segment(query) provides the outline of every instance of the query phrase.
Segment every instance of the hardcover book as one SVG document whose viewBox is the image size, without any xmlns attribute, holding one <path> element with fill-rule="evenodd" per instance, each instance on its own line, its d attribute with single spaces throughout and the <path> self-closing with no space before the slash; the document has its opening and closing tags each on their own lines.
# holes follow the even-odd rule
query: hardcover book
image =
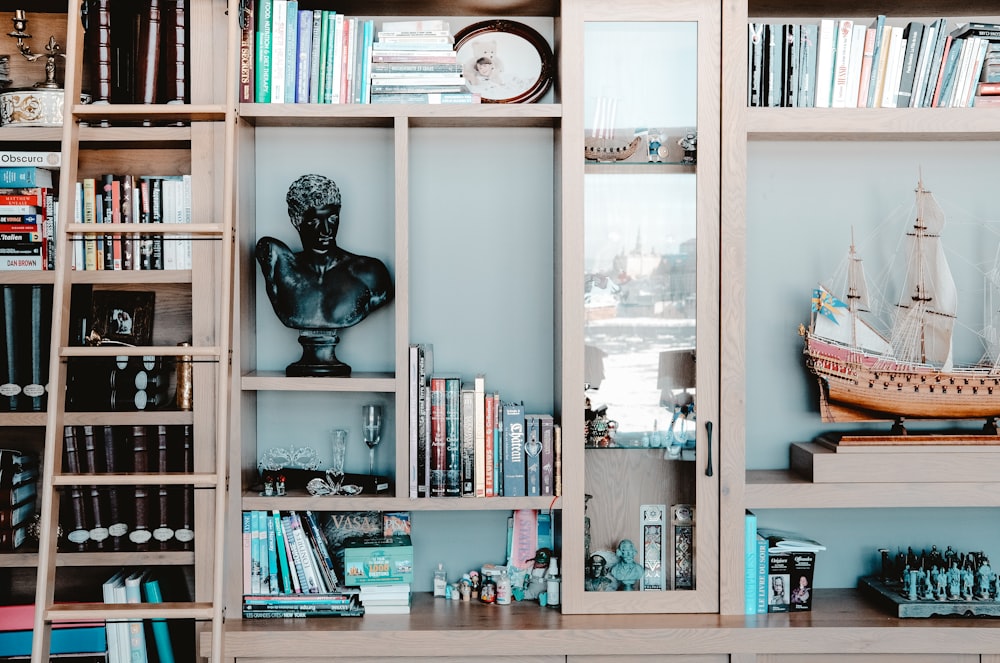
<svg viewBox="0 0 1000 663">
<path fill-rule="evenodd" d="M 768 612 L 790 612 L 811 610 L 812 600 L 812 588 L 815 559 L 815 552 L 784 552 L 780 553 L 770 552 L 768 556 Z"/>
<path fill-rule="evenodd" d="M 525 463 L 525 495 L 530 496 L 541 496 L 541 453 L 542 449 L 541 432 L 541 425 L 538 415 L 528 414 L 525 417 L 525 438 L 523 448 Z"/>
<path fill-rule="evenodd" d="M 457 377 L 446 377 L 445 382 L 445 454 L 446 458 L 445 475 L 445 496 L 452 497 L 462 496 L 462 455 L 461 432 L 461 380 Z"/>
<path fill-rule="evenodd" d="M 502 404 L 503 428 L 503 497 L 522 497 L 526 495 L 526 461 L 524 447 L 526 441 L 525 434 L 525 415 L 523 403 L 507 402 Z"/>
<path fill-rule="evenodd" d="M 429 436 L 428 453 L 430 470 L 429 483 L 429 497 L 442 497 L 446 496 L 447 454 L 445 377 L 431 377 L 430 381 L 429 400 Z"/>
</svg>

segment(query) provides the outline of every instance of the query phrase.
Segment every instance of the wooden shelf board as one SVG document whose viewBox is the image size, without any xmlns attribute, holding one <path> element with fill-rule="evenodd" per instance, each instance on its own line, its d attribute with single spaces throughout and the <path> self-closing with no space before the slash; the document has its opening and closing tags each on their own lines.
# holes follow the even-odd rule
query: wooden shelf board
<svg viewBox="0 0 1000 663">
<path fill-rule="evenodd" d="M 110 121 L 140 121 L 148 119 L 155 122 L 178 121 L 220 121 L 225 119 L 226 112 L 224 106 L 212 104 L 154 104 L 150 105 L 140 104 L 88 104 L 73 106 L 72 113 L 77 119 L 93 122 L 106 119 Z"/>
<path fill-rule="evenodd" d="M 176 551 L 78 552 L 59 552 L 56 557 L 56 565 L 62 567 L 107 567 L 136 565 L 175 566 L 191 565 L 194 561 L 194 551 L 177 550 Z M 36 568 L 38 563 L 37 545 L 33 548 L 14 553 L 0 553 L 0 568 Z M 29 544 L 25 544 L 24 548 L 29 548 Z"/>
<path fill-rule="evenodd" d="M 509 655 L 621 655 L 624 647 L 632 655 L 759 653 L 813 654 L 820 653 L 978 653 L 1000 651 L 1000 631 L 992 621 L 975 619 L 896 619 L 863 601 L 855 590 L 845 589 L 817 589 L 812 612 L 766 615 L 564 615 L 530 601 L 504 606 L 435 599 L 426 593 L 415 594 L 410 614 L 341 618 L 287 620 L 243 620 L 231 615 L 224 626 L 226 656 L 269 659 L 294 650 L 297 656 L 325 660 L 330 651 L 364 651 L 367 656 L 443 656 L 456 651 L 472 651 L 486 643 L 491 649 Z M 203 651 L 210 634 L 201 635 Z"/>
<path fill-rule="evenodd" d="M 215 487 L 217 479 L 216 475 L 211 473 L 182 473 L 178 472 L 161 474 L 153 473 L 80 474 L 57 474 L 52 477 L 52 484 L 58 486 L 68 486 L 84 484 L 89 485 L 111 486 L 126 485 L 164 485 L 204 487 Z"/>
<path fill-rule="evenodd" d="M 59 357 L 103 357 L 126 356 L 145 356 L 149 355 L 164 356 L 187 356 L 214 357 L 219 355 L 219 348 L 215 346 L 125 346 L 108 345 L 104 346 L 66 346 L 59 349 Z"/>
<path fill-rule="evenodd" d="M 75 284 L 165 284 L 169 283 L 184 284 L 190 284 L 192 280 L 192 270 L 73 270 L 69 277 L 71 282 Z"/>
<path fill-rule="evenodd" d="M 255 492 L 244 492 L 241 506 L 245 510 L 274 510 L 351 511 L 380 510 L 385 511 L 401 510 L 414 511 L 471 511 L 528 509 L 545 510 L 561 508 L 561 498 L 545 497 L 453 498 L 429 498 L 413 499 L 388 495 L 358 496 L 313 496 L 301 490 L 279 497 L 265 497 Z"/>
<path fill-rule="evenodd" d="M 50 285 L 55 282 L 55 271 L 49 270 L 29 270 L 27 271 L 0 271 L 0 283 L 5 284 L 35 284 Z"/>
<path fill-rule="evenodd" d="M 162 148 L 165 143 L 191 143 L 191 126 L 163 126 L 159 127 L 86 125 L 79 128 L 81 147 L 86 148 L 89 143 L 101 143 L 103 148 L 105 143 L 111 142 L 118 143 L 153 143 L 152 147 Z"/>
<path fill-rule="evenodd" d="M 788 470 L 751 470 L 746 473 L 744 504 L 749 509 L 838 508 L 948 507 L 1000 507 L 1000 484 L 987 482 L 897 483 L 813 483 Z"/>
<path fill-rule="evenodd" d="M 89 412 L 66 412 L 63 416 L 63 424 L 68 425 L 172 425 L 193 424 L 193 411 L 161 410 L 149 410 L 147 411 Z"/>
<path fill-rule="evenodd" d="M 62 134 L 62 127 L 27 127 L 7 126 L 5 127 L 0 127 L 0 142 L 48 142 L 57 143 L 61 142 Z"/>
<path fill-rule="evenodd" d="M 15 426 L 46 426 L 47 412 L 0 412 L 0 426 L 6 427 Z"/>
<path fill-rule="evenodd" d="M 558 124 L 562 114 L 562 104 L 486 104 L 470 105 L 448 104 L 415 104 L 397 105 L 345 104 L 339 105 L 317 104 L 244 104 L 240 106 L 240 117 L 256 126 L 286 126 L 307 127 L 328 126 L 351 127 L 392 127 L 397 116 L 406 118 L 411 126 L 482 127 L 495 126 L 504 127 L 531 126 L 552 127 Z"/>
<path fill-rule="evenodd" d="M 242 391 L 324 391 L 392 393 L 397 389 L 396 379 L 392 373 L 354 373 L 350 378 L 324 377 L 286 377 L 283 371 L 252 371 L 242 375 L 241 386 Z"/>
<path fill-rule="evenodd" d="M 134 223 L 130 224 L 119 223 L 111 228 L 115 233 L 142 233 L 150 235 L 170 235 L 174 234 L 193 235 L 221 235 L 224 229 L 222 225 L 209 223 L 197 224 L 164 223 L 146 224 Z M 73 223 L 67 225 L 65 229 L 68 234 L 98 234 L 107 233 L 109 229 L 102 224 L 102 232 L 95 232 L 94 224 Z"/>
<path fill-rule="evenodd" d="M 949 141 L 972 140 L 979 141 L 1000 140 L 1000 108 L 915 108 L 893 109 L 874 108 L 855 109 L 803 108 L 750 108 L 746 114 L 747 139 L 772 141 L 793 140 L 853 140 L 876 141 L 945 140 Z"/>
</svg>

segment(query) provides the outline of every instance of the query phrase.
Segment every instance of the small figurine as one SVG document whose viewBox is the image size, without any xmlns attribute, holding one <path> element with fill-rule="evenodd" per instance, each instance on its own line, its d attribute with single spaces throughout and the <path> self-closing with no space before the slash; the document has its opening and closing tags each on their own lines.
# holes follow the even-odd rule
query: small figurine
<svg viewBox="0 0 1000 663">
<path fill-rule="evenodd" d="M 607 574 L 607 560 L 603 555 L 595 553 L 588 558 L 587 575 L 585 582 L 585 591 L 616 591 L 620 583 L 615 579 Z"/>
<path fill-rule="evenodd" d="M 693 131 L 689 131 L 678 140 L 678 144 L 684 151 L 683 163 L 688 164 L 692 164 L 696 163 L 697 137 L 697 132 Z"/>
<path fill-rule="evenodd" d="M 663 158 L 666 154 L 666 150 L 661 141 L 661 134 L 655 129 L 650 129 L 648 134 L 647 153 L 648 151 L 647 161 L 651 163 L 655 162 L 659 163 L 663 161 Z"/>
<path fill-rule="evenodd" d="M 638 550 L 630 539 L 622 539 L 616 551 L 619 560 L 610 570 L 611 576 L 620 582 L 622 590 L 629 591 L 637 589 L 637 584 L 644 572 L 642 566 L 634 560 Z"/>
<path fill-rule="evenodd" d="M 525 600 L 537 600 L 540 594 L 546 591 L 547 575 L 551 555 L 552 551 L 548 548 L 541 548 L 536 551 L 534 559 L 525 561 L 534 561 L 530 573 L 525 577 L 523 586 L 524 588 L 523 595 Z"/>
</svg>

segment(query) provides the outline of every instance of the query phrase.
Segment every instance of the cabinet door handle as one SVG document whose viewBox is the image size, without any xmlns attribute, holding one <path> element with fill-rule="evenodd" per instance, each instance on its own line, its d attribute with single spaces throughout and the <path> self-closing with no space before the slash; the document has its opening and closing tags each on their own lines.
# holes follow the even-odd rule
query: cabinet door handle
<svg viewBox="0 0 1000 663">
<path fill-rule="evenodd" d="M 707 462 L 705 471 L 705 475 L 710 477 L 713 476 L 712 440 L 713 424 L 711 421 L 707 421 L 705 425 L 707 436 Z"/>
</svg>

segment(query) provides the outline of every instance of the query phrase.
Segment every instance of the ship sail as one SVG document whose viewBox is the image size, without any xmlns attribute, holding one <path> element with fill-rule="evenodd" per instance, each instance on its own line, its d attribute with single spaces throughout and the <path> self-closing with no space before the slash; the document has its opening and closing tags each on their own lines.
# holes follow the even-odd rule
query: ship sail
<svg viewBox="0 0 1000 663">
<path fill-rule="evenodd" d="M 905 282 L 897 309 L 891 337 L 893 352 L 897 360 L 913 363 L 936 365 L 947 371 L 952 369 L 952 336 L 957 310 L 957 290 L 939 237 L 944 225 L 944 213 L 931 194 L 920 184 L 917 189 L 917 216 L 912 229 L 907 235 L 907 268 Z"/>
</svg>

